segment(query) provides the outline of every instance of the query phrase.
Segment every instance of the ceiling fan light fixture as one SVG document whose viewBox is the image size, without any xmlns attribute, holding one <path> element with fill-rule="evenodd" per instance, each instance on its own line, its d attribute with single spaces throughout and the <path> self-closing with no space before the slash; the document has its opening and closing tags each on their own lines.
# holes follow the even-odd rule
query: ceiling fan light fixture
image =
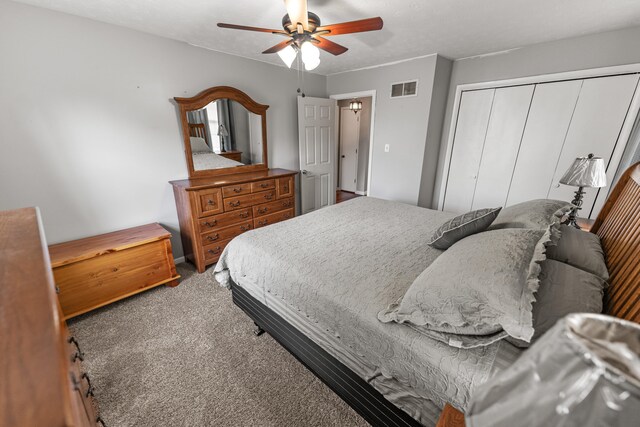
<svg viewBox="0 0 640 427">
<path fill-rule="evenodd" d="M 301 57 L 307 71 L 310 71 L 316 68 L 320 63 L 320 54 L 319 50 L 313 43 L 309 41 L 304 41 L 300 47 L 301 53 Z"/>
<path fill-rule="evenodd" d="M 292 64 L 295 59 L 297 55 L 297 52 L 295 48 L 291 45 L 290 45 L 285 48 L 277 52 L 278 55 L 288 68 L 291 68 Z"/>
<path fill-rule="evenodd" d="M 362 101 L 355 99 L 356 100 L 352 100 L 349 105 L 349 109 L 355 113 L 356 114 L 360 111 L 362 110 Z"/>
</svg>

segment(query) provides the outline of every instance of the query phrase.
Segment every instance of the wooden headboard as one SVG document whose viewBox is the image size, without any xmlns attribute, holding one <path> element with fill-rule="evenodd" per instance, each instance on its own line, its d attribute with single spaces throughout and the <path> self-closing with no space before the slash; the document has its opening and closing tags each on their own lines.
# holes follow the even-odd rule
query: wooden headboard
<svg viewBox="0 0 640 427">
<path fill-rule="evenodd" d="M 628 168 L 611 193 L 593 225 L 591 231 L 601 238 L 610 275 L 609 286 L 605 298 L 605 313 L 620 318 L 640 323 L 640 162 Z"/>
<path fill-rule="evenodd" d="M 204 139 L 207 145 L 211 147 L 210 141 L 208 141 L 207 135 L 205 127 L 205 124 L 201 123 L 195 124 L 190 123 L 188 124 L 189 128 L 189 135 L 193 137 L 199 137 Z"/>
</svg>

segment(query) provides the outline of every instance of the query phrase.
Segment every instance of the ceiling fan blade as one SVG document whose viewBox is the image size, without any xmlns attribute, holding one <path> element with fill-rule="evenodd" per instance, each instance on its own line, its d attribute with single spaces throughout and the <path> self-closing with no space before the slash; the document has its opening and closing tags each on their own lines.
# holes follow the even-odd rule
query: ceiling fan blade
<svg viewBox="0 0 640 427">
<path fill-rule="evenodd" d="M 325 38 L 317 36 L 312 37 L 319 42 L 318 43 L 314 43 L 317 47 L 326 51 L 334 55 L 340 55 L 348 50 L 348 48 L 333 42 Z"/>
<path fill-rule="evenodd" d="M 281 30 L 255 27 L 239 25 L 234 24 L 218 23 L 217 26 L 221 28 L 225 28 L 232 29 L 252 31 L 276 34 L 280 34 L 289 35 L 285 31 Z"/>
<path fill-rule="evenodd" d="M 289 39 L 281 42 L 262 52 L 263 54 L 267 54 L 276 53 L 281 50 L 293 43 L 293 39 Z"/>
<path fill-rule="evenodd" d="M 288 28 L 293 32 L 297 30 L 297 23 L 301 24 L 304 30 L 308 30 L 309 26 L 308 21 L 308 17 L 307 0 L 284 0 L 287 11 L 291 24 Z"/>
<path fill-rule="evenodd" d="M 383 25 L 383 20 L 379 17 L 365 19 L 323 26 L 316 28 L 315 32 L 326 31 L 330 32 L 322 35 L 326 36 L 330 36 L 362 32 L 373 31 L 382 29 Z"/>
</svg>

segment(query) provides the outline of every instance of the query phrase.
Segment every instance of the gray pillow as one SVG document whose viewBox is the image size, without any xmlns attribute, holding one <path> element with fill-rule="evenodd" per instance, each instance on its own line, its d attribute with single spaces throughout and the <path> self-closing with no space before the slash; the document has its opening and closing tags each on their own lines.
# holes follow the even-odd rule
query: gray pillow
<svg viewBox="0 0 640 427">
<path fill-rule="evenodd" d="M 424 334 L 457 347 L 473 347 L 473 340 L 480 346 L 508 336 L 529 342 L 534 332 L 532 321 L 532 304 L 537 287 L 540 264 L 545 258 L 545 249 L 555 236 L 550 230 L 518 229 L 505 229 L 475 234 L 459 241 L 441 255 L 419 275 L 402 298 L 378 314 L 379 321 L 405 323 Z M 465 340 L 458 339 L 461 335 L 466 336 Z"/>
<path fill-rule="evenodd" d="M 498 216 L 489 229 L 491 230 L 509 228 L 522 228 L 545 229 L 551 224 L 555 224 L 559 223 L 561 219 L 571 208 L 571 204 L 564 201 L 545 199 L 536 199 L 503 208 Z"/>
<path fill-rule="evenodd" d="M 550 246 L 547 250 L 547 258 L 565 263 L 577 268 L 596 275 L 605 280 L 609 280 L 609 275 L 605 259 L 604 251 L 601 245 L 600 237 L 595 234 L 583 231 L 570 226 L 562 225 L 560 227 L 561 236 L 556 246 Z"/>
<path fill-rule="evenodd" d="M 470 235 L 486 230 L 496 218 L 502 208 L 493 208 L 476 210 L 457 216 L 446 222 L 436 230 L 428 244 L 435 248 L 444 250 L 448 248 L 458 241 Z"/>
<path fill-rule="evenodd" d="M 561 318 L 568 314 L 578 312 L 601 313 L 603 308 L 603 298 L 606 282 L 600 277 L 558 261 L 548 259 L 543 262 L 540 277 L 540 284 L 536 297 L 536 301 L 533 305 L 534 341 L 548 330 Z"/>
</svg>

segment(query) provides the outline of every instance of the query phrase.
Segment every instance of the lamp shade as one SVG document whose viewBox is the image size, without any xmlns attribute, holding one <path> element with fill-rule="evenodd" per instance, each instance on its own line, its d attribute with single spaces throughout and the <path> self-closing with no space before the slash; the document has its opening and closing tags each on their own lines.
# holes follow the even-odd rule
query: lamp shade
<svg viewBox="0 0 640 427">
<path fill-rule="evenodd" d="M 560 320 L 540 338 L 509 367 L 476 389 L 467 408 L 466 425 L 472 427 L 551 426 L 564 427 L 628 426 L 637 425 L 640 418 L 640 325 L 613 317 L 596 314 L 577 313 L 571 314 Z"/>
<path fill-rule="evenodd" d="M 229 134 L 224 125 L 222 124 L 220 124 L 218 130 L 218 136 L 222 136 L 224 137 L 229 136 Z"/>
<path fill-rule="evenodd" d="M 560 183 L 567 185 L 579 187 L 591 187 L 596 188 L 605 187 L 607 184 L 605 163 L 603 159 L 599 157 L 594 157 L 592 153 L 589 156 L 585 157 L 576 158 L 574 162 L 561 178 Z"/>
</svg>

